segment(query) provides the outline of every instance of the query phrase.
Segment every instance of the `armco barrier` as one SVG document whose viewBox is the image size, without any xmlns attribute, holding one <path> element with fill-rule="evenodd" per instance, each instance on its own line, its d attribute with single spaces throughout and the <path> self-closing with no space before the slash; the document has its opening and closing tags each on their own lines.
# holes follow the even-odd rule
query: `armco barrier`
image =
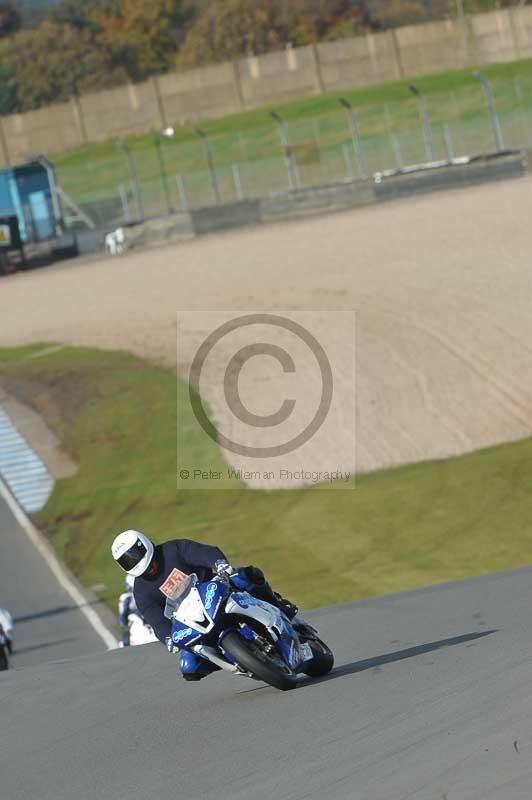
<svg viewBox="0 0 532 800">
<path fill-rule="evenodd" d="M 375 182 L 375 194 L 378 202 L 442 190 L 457 188 L 488 182 L 526 176 L 527 170 L 526 158 L 522 152 L 516 151 L 505 154 L 498 154 L 494 156 L 481 156 L 470 159 L 467 163 L 456 163 L 431 169 L 424 169 L 406 174 L 396 173 Z"/>
<path fill-rule="evenodd" d="M 370 181 L 355 180 L 355 181 L 316 186 L 273 195 L 260 201 L 260 218 L 263 223 L 333 212 L 370 204 L 375 202 L 374 184 Z"/>
<path fill-rule="evenodd" d="M 260 200 L 244 200 L 239 202 L 229 203 L 192 210 L 190 214 L 192 227 L 195 235 L 200 235 L 225 230 L 255 225 L 261 222 L 260 205 Z"/>
<path fill-rule="evenodd" d="M 219 231 L 331 213 L 440 190 L 460 188 L 492 181 L 523 177 L 532 172 L 532 153 L 512 151 L 474 157 L 444 164 L 427 164 L 401 171 L 378 174 L 372 180 L 357 180 L 334 184 L 322 185 L 276 194 L 266 198 L 219 205 L 148 221 L 124 229 L 124 251 L 175 242 Z"/>
</svg>

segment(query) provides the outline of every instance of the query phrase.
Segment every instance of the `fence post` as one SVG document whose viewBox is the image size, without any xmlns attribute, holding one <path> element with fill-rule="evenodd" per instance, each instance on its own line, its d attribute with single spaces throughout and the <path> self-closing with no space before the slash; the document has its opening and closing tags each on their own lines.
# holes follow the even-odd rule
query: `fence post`
<svg viewBox="0 0 532 800">
<path fill-rule="evenodd" d="M 161 141 L 161 135 L 157 132 L 153 132 L 153 137 L 159 166 L 159 170 L 165 198 L 168 215 L 172 212 L 172 208 L 170 195 L 167 176 L 164 160 Z"/>
<path fill-rule="evenodd" d="M 298 189 L 300 185 L 299 176 L 293 153 L 290 148 L 287 125 L 285 120 L 275 111 L 271 111 L 270 115 L 278 124 L 280 138 L 285 154 L 285 161 L 287 168 L 290 185 L 291 189 Z"/>
<path fill-rule="evenodd" d="M 343 155 L 346 167 L 347 178 L 354 181 L 356 177 L 352 161 L 350 154 L 348 145 L 345 142 L 342 146 Z"/>
<path fill-rule="evenodd" d="M 118 188 L 120 197 L 122 203 L 124 218 L 127 224 L 131 221 L 129 205 L 127 194 L 127 190 L 125 186 L 121 183 Z"/>
<path fill-rule="evenodd" d="M 236 163 L 232 163 L 232 169 L 233 179 L 238 200 L 242 200 L 244 195 L 243 196 L 243 192 L 240 174 L 239 165 Z"/>
<path fill-rule="evenodd" d="M 76 95 L 71 98 L 71 102 L 74 118 L 75 119 L 81 145 L 85 145 L 88 143 L 88 139 L 84 120 L 82 107 L 78 96 Z"/>
<path fill-rule="evenodd" d="M 367 172 L 362 145 L 353 106 L 346 98 L 339 98 L 339 103 L 345 108 L 347 112 L 354 150 L 357 160 L 360 174 L 362 178 L 367 178 Z"/>
<path fill-rule="evenodd" d="M 384 114 L 389 137 L 394 155 L 396 167 L 400 169 L 404 166 L 400 144 L 398 137 L 395 132 L 389 105 L 385 103 L 384 108 Z"/>
<path fill-rule="evenodd" d="M 188 209 L 188 205 L 185 188 L 183 177 L 180 173 L 175 176 L 181 205 L 181 210 L 185 213 Z"/>
<path fill-rule="evenodd" d="M 452 139 L 451 130 L 449 124 L 444 123 L 443 128 L 443 136 L 446 148 L 447 156 L 448 160 L 451 161 L 455 158 L 454 152 L 454 148 Z"/>
<path fill-rule="evenodd" d="M 389 133 L 395 157 L 397 167 L 400 169 L 404 167 L 404 161 L 403 157 L 399 138 L 397 134 L 391 131 Z"/>
<path fill-rule="evenodd" d="M 142 204 L 137 175 L 135 162 L 130 149 L 123 140 L 117 138 L 116 144 L 126 157 L 130 177 L 136 212 L 137 222 L 141 222 L 144 218 L 144 214 Z"/>
<path fill-rule="evenodd" d="M 481 82 L 490 117 L 491 124 L 495 141 L 496 149 L 499 153 L 504 149 L 504 142 L 502 132 L 498 115 L 495 108 L 494 100 L 490 84 L 487 78 L 481 73 L 476 71 L 472 74 Z"/>
<path fill-rule="evenodd" d="M 194 129 L 195 133 L 199 136 L 202 141 L 210 177 L 212 193 L 216 204 L 220 204 L 221 200 L 216 173 L 214 166 L 209 140 L 205 132 L 198 127 Z"/>
<path fill-rule="evenodd" d="M 318 94 L 323 94 L 325 91 L 325 87 L 323 77 L 319 52 L 317 44 L 312 43 L 311 48 L 313 59 L 314 69 L 316 77 L 316 83 L 318 91 Z"/>
<path fill-rule="evenodd" d="M 154 91 L 159 118 L 159 125 L 162 129 L 167 127 L 167 123 L 163 100 L 161 94 L 157 76 L 152 76 L 151 81 Z"/>
<path fill-rule="evenodd" d="M 425 99 L 421 91 L 413 84 L 410 83 L 408 87 L 417 99 L 419 112 L 422 123 L 426 154 L 428 161 L 435 161 L 433 141 L 433 134 Z"/>
</svg>

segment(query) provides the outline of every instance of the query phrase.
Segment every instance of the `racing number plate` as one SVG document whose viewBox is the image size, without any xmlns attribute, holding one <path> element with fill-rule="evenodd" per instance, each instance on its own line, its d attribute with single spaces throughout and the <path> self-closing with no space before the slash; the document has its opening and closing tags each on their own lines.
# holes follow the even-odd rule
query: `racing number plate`
<svg viewBox="0 0 532 800">
<path fill-rule="evenodd" d="M 175 567 L 170 573 L 162 585 L 159 587 L 161 592 L 170 599 L 173 599 L 181 593 L 183 585 L 190 577 Z"/>
</svg>

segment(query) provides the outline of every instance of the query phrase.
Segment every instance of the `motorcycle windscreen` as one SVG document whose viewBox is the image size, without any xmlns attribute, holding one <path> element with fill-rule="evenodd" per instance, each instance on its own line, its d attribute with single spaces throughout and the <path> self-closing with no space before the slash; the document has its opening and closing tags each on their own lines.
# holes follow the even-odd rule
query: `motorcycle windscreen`
<svg viewBox="0 0 532 800">
<path fill-rule="evenodd" d="M 164 612 L 164 616 L 172 621 L 174 614 L 193 588 L 198 584 L 198 576 L 194 573 L 189 575 L 185 581 L 181 582 L 172 594 L 172 596 L 167 597 Z"/>
</svg>

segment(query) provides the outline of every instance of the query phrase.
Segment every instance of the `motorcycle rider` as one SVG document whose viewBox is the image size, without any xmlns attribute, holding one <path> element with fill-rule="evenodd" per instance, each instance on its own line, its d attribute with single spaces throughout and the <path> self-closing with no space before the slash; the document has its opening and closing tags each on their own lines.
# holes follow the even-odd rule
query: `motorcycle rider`
<svg viewBox="0 0 532 800">
<path fill-rule="evenodd" d="M 297 607 L 273 591 L 259 568 L 251 566 L 234 569 L 223 552 L 217 547 L 185 539 L 175 539 L 156 546 L 144 533 L 134 530 L 127 530 L 117 535 L 112 545 L 112 555 L 121 568 L 134 578 L 133 596 L 140 614 L 151 627 L 159 640 L 166 645 L 171 654 L 180 651 L 171 640 L 172 622 L 163 615 L 167 598 L 172 595 L 172 589 L 189 575 L 195 572 L 200 582 L 211 579 L 215 575 L 229 578 L 236 589 L 248 591 L 256 597 L 280 608 L 292 620 L 298 612 Z M 185 680 L 197 681 L 220 668 L 184 648 L 180 656 L 180 669 Z"/>
<path fill-rule="evenodd" d="M 13 628 L 14 628 L 12 616 L 7 609 L 0 607 L 0 630 L 4 635 L 6 640 L 6 644 L 9 654 L 12 654 L 13 650 Z"/>
<path fill-rule="evenodd" d="M 119 623 L 123 629 L 122 641 L 120 645 L 122 647 L 145 644 L 155 640 L 153 632 L 151 628 L 145 621 L 138 610 L 135 600 L 133 591 L 135 578 L 133 576 L 126 574 L 125 584 L 126 590 L 120 595 L 118 607 L 118 619 Z"/>
<path fill-rule="evenodd" d="M 129 618 L 130 614 L 137 610 L 133 592 L 134 581 L 134 577 L 130 575 L 126 575 L 125 582 L 125 591 L 120 595 L 118 605 L 118 621 L 123 630 L 121 646 L 125 647 L 130 645 L 130 641 Z"/>
</svg>

